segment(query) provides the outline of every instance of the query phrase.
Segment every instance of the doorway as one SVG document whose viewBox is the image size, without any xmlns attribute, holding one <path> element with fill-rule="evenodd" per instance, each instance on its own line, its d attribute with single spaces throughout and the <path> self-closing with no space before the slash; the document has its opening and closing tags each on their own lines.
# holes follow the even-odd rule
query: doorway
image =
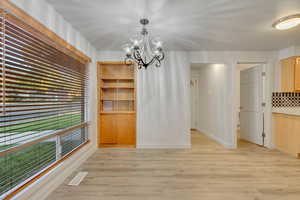
<svg viewBox="0 0 300 200">
<path fill-rule="evenodd" d="M 238 95 L 239 100 L 238 103 L 238 115 L 237 140 L 238 148 L 243 143 L 247 142 L 261 146 L 265 145 L 265 105 L 265 64 L 261 63 L 255 63 L 253 64 L 238 64 L 237 68 L 238 72 Z"/>
<path fill-rule="evenodd" d="M 227 137 L 226 131 L 227 118 L 228 120 L 227 110 L 228 108 L 225 100 L 228 96 L 227 92 L 227 87 L 228 68 L 225 64 L 205 63 L 193 63 L 191 66 L 190 87 L 191 95 L 191 128 L 199 133 L 201 133 L 207 136 L 218 143 L 225 146 Z"/>
</svg>

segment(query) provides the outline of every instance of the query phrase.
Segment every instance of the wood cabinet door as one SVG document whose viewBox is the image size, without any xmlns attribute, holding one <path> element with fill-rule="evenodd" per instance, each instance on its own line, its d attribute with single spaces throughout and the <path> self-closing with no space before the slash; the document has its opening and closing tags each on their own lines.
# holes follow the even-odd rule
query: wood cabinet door
<svg viewBox="0 0 300 200">
<path fill-rule="evenodd" d="M 299 118 L 298 118 L 295 116 L 289 116 L 289 125 L 288 127 L 289 129 L 287 133 L 286 131 L 288 143 L 288 152 L 294 155 L 297 155 L 298 151 L 298 139 L 297 134 L 299 126 Z"/>
<path fill-rule="evenodd" d="M 281 88 L 282 92 L 294 92 L 295 90 L 295 66 L 296 60 L 293 58 L 289 58 L 281 61 Z"/>
<path fill-rule="evenodd" d="M 136 143 L 136 119 L 135 114 L 103 114 L 105 115 L 101 115 L 100 120 L 101 120 L 100 127 L 100 144 L 106 144 L 127 145 L 135 145 Z"/>
<path fill-rule="evenodd" d="M 109 115 L 109 114 L 107 115 L 101 115 L 100 120 L 100 144 L 117 144 L 117 134 L 118 129 L 117 126 L 117 122 L 114 115 Z"/>
<path fill-rule="evenodd" d="M 275 144 L 278 149 L 282 150 L 284 145 L 283 144 L 284 142 L 283 141 L 284 137 L 283 139 L 284 126 L 284 122 L 281 118 L 280 115 L 275 114 L 273 119 L 274 119 L 275 131 L 274 130 L 275 134 Z"/>
<path fill-rule="evenodd" d="M 135 145 L 136 143 L 135 134 L 136 136 L 136 128 L 135 115 L 131 114 L 120 114 L 116 117 L 117 127 L 117 142 L 118 144 Z"/>
<path fill-rule="evenodd" d="M 295 65 L 295 76 L 294 74 L 295 82 L 295 91 L 299 92 L 300 90 L 300 58 L 296 58 Z"/>
<path fill-rule="evenodd" d="M 291 120 L 286 116 L 280 114 L 276 114 L 275 117 L 275 128 L 276 126 L 275 133 L 275 138 L 276 143 L 275 144 L 278 149 L 284 152 L 288 152 L 288 147 L 289 135 L 292 130 L 292 120 Z"/>
<path fill-rule="evenodd" d="M 297 118 L 296 122 L 295 123 L 294 140 L 295 144 L 296 142 L 295 146 L 295 150 L 298 158 L 299 158 L 300 150 L 300 116 L 295 117 Z"/>
</svg>

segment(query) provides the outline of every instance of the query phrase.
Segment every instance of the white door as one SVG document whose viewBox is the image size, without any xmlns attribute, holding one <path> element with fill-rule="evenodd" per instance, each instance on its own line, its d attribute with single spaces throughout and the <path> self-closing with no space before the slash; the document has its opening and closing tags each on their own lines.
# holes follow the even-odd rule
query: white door
<svg viewBox="0 0 300 200">
<path fill-rule="evenodd" d="M 241 71 L 240 78 L 240 94 L 241 100 L 240 98 L 241 103 L 240 118 L 240 138 L 260 145 L 263 145 L 263 108 L 262 103 L 263 105 L 263 78 L 262 74 L 263 70 L 263 65 L 259 65 L 254 67 Z"/>
<path fill-rule="evenodd" d="M 191 81 L 190 85 L 191 101 L 191 128 L 193 129 L 197 129 L 198 111 L 198 102 L 199 94 L 198 79 L 196 78 L 192 78 Z"/>
</svg>

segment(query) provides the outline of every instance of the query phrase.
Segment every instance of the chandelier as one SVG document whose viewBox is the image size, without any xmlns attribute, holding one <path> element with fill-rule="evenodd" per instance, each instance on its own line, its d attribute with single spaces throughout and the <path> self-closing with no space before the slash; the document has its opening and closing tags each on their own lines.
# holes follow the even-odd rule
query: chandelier
<svg viewBox="0 0 300 200">
<path fill-rule="evenodd" d="M 146 25 L 150 23 L 148 19 L 141 19 L 140 22 L 141 23 L 143 27 L 141 32 L 138 36 L 131 39 L 131 43 L 124 45 L 123 48 L 126 54 L 125 60 L 125 64 L 128 61 L 132 61 L 136 63 L 137 63 L 139 69 L 143 68 L 143 66 L 146 70 L 149 65 L 155 64 L 156 67 L 160 67 L 161 63 L 165 56 L 163 50 L 162 46 L 162 42 L 157 38 L 152 38 L 150 37 L 147 29 L 146 30 Z"/>
</svg>

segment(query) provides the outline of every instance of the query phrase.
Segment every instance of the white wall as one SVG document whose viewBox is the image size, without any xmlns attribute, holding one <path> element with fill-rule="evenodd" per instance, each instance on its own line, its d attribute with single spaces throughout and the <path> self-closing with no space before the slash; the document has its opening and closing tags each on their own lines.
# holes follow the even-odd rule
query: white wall
<svg viewBox="0 0 300 200">
<path fill-rule="evenodd" d="M 146 70 L 140 70 L 138 74 L 137 90 L 138 98 L 138 129 L 137 146 L 140 148 L 186 148 L 190 147 L 190 92 L 189 87 L 190 75 L 188 54 L 183 52 L 168 52 L 165 60 L 162 66 L 159 68 L 152 67 Z"/>
<path fill-rule="evenodd" d="M 42 200 L 64 181 L 64 179 L 69 175 L 87 159 L 90 155 L 96 151 L 97 137 L 97 121 L 96 119 L 97 115 L 95 105 L 97 105 L 96 92 L 96 55 L 97 53 L 95 48 L 77 31 L 49 4 L 44 0 L 10 0 L 10 1 L 36 19 L 41 23 L 81 51 L 92 58 L 92 62 L 89 66 L 89 84 L 88 91 L 89 95 L 88 105 L 89 114 L 88 118 L 91 123 L 89 129 L 91 143 L 87 145 L 70 158 L 57 167 L 44 177 L 34 184 L 32 185 L 22 192 L 18 194 L 17 199 Z"/>
<path fill-rule="evenodd" d="M 225 120 L 228 116 L 227 109 L 227 104 L 226 100 L 227 92 L 226 84 L 227 86 L 228 73 L 229 71 L 227 66 L 223 64 L 193 64 L 193 77 L 197 76 L 198 81 L 199 85 L 198 92 L 198 101 L 196 109 L 197 115 L 197 125 L 196 129 L 212 138 L 220 143 L 230 147 L 230 144 L 226 144 L 226 135 L 224 130 L 227 125 Z"/>
<path fill-rule="evenodd" d="M 165 60 L 160 68 L 153 66 L 150 67 L 146 70 L 139 70 L 137 74 L 137 148 L 190 148 L 190 103 L 189 82 L 190 78 L 189 57 L 187 52 L 167 52 Z M 98 57 L 98 61 L 116 61 L 124 59 L 124 52 L 99 52 Z"/>
</svg>

